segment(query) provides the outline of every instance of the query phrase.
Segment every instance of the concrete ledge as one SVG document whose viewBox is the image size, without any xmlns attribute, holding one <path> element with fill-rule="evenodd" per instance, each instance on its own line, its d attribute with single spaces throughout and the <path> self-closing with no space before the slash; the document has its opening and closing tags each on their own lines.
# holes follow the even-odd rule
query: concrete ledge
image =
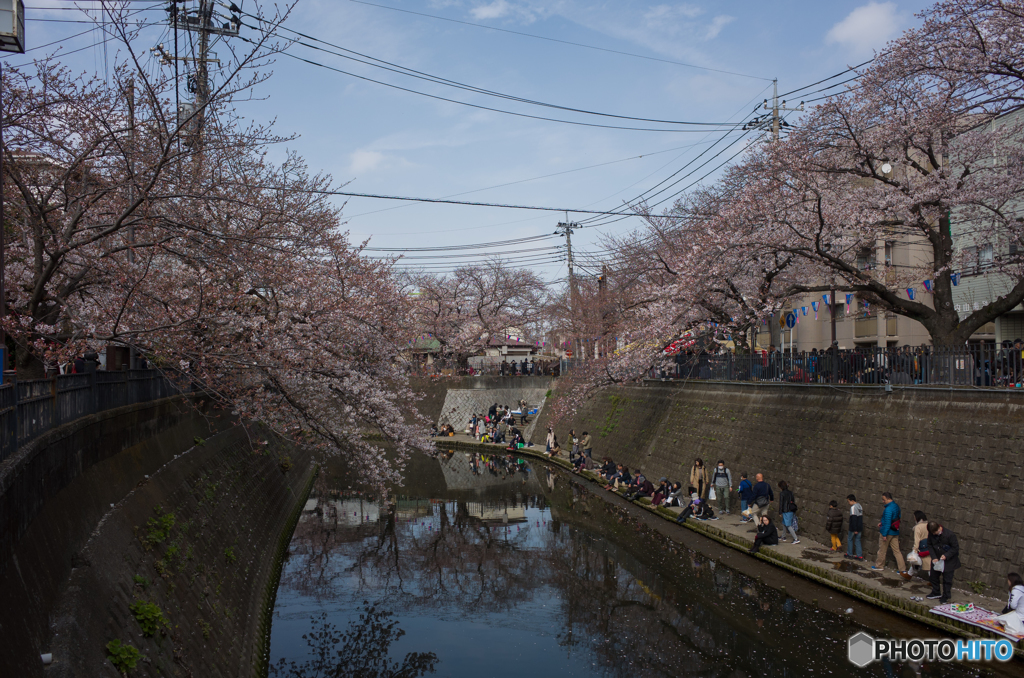
<svg viewBox="0 0 1024 678">
<path fill-rule="evenodd" d="M 929 613 L 930 606 L 880 591 L 856 581 L 842 573 L 821 567 L 779 552 L 772 547 L 764 547 L 759 553 L 751 556 L 827 587 L 928 626 L 965 638 L 1003 638 L 982 629 Z M 681 526 L 733 549 L 747 551 L 753 546 L 753 542 L 706 522 L 688 520 Z M 492 454 L 509 452 L 504 446 L 451 438 L 438 440 L 434 443 L 440 448 Z M 526 447 L 513 453 L 568 470 L 573 468 L 566 459 L 548 457 L 539 447 Z M 675 522 L 676 514 L 669 509 L 652 507 L 649 500 L 630 502 L 620 495 L 615 494 L 623 501 L 648 511 L 667 521 Z M 600 488 L 596 474 L 585 471 L 575 475 L 579 482 Z M 1020 642 L 1016 647 L 1017 656 L 1024 659 L 1024 648 Z M 612 494 L 605 491 L 598 496 Z"/>
</svg>

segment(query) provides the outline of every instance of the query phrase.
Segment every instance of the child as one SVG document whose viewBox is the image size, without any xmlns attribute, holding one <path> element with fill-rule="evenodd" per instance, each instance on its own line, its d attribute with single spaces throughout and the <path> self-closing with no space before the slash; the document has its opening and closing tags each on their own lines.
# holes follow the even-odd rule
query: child
<svg viewBox="0 0 1024 678">
<path fill-rule="evenodd" d="M 831 551 L 839 551 L 841 547 L 841 540 L 840 536 L 843 525 L 843 513 L 838 507 L 837 501 L 833 500 L 829 502 L 829 506 L 826 517 L 826 530 L 829 532 L 831 540 Z"/>
</svg>

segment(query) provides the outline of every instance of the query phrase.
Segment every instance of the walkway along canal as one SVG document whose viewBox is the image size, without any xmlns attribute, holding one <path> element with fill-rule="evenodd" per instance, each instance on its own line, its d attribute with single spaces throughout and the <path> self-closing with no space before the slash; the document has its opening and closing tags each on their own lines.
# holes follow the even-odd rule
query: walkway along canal
<svg viewBox="0 0 1024 678">
<path fill-rule="evenodd" d="M 386 655 L 394 675 L 490 676 L 749 676 L 870 675 L 847 662 L 847 639 L 861 629 L 903 637 L 935 636 L 934 630 L 765 564 L 632 505 L 555 466 L 488 448 L 479 455 L 446 446 L 436 459 L 415 460 L 391 503 L 349 489 L 343 478 L 309 501 L 293 536 L 277 597 L 271 636 L 271 676 L 351 675 L 374 663 L 374 652 Z M 934 676 L 1021 675 L 1020 664 L 996 666 L 931 665 L 923 669 Z M 875 665 L 872 675 L 917 676 L 921 665 Z"/>
</svg>

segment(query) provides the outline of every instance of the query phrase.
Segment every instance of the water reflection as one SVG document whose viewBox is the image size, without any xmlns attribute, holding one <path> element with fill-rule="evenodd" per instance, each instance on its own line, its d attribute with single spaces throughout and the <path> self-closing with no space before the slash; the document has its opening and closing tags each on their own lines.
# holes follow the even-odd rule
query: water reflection
<svg viewBox="0 0 1024 678">
<path fill-rule="evenodd" d="M 287 676 L 414 676 L 432 670 L 447 676 L 672 676 L 738 677 L 743 676 L 871 675 L 918 676 L 922 667 L 908 665 L 876 666 L 874 671 L 857 671 L 846 661 L 846 640 L 857 630 L 846 619 L 803 604 L 661 536 L 559 472 L 507 457 L 483 458 L 454 453 L 419 470 L 393 503 L 382 507 L 364 494 L 331 492 L 309 503 L 297 528 L 279 591 L 272 636 L 272 662 Z M 334 638 L 367 638 L 379 657 L 390 657 L 390 672 L 335 671 Z M 978 675 L 951 666 L 929 666 L 929 676 Z M 369 609 L 377 616 L 366 631 Z"/>
</svg>

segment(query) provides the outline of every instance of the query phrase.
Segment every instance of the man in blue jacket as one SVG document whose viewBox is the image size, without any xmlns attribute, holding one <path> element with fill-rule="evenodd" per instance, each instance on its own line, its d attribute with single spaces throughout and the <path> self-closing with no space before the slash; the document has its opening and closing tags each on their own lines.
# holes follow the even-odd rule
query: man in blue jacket
<svg viewBox="0 0 1024 678">
<path fill-rule="evenodd" d="M 901 520 L 900 508 L 889 492 L 885 492 L 882 496 L 885 507 L 879 525 L 879 546 L 875 564 L 871 569 L 877 571 L 883 570 L 888 550 L 892 550 L 896 560 L 900 575 L 905 579 L 910 580 L 911 576 L 906 570 L 905 562 L 900 550 L 899 539 L 899 531 Z"/>
</svg>

